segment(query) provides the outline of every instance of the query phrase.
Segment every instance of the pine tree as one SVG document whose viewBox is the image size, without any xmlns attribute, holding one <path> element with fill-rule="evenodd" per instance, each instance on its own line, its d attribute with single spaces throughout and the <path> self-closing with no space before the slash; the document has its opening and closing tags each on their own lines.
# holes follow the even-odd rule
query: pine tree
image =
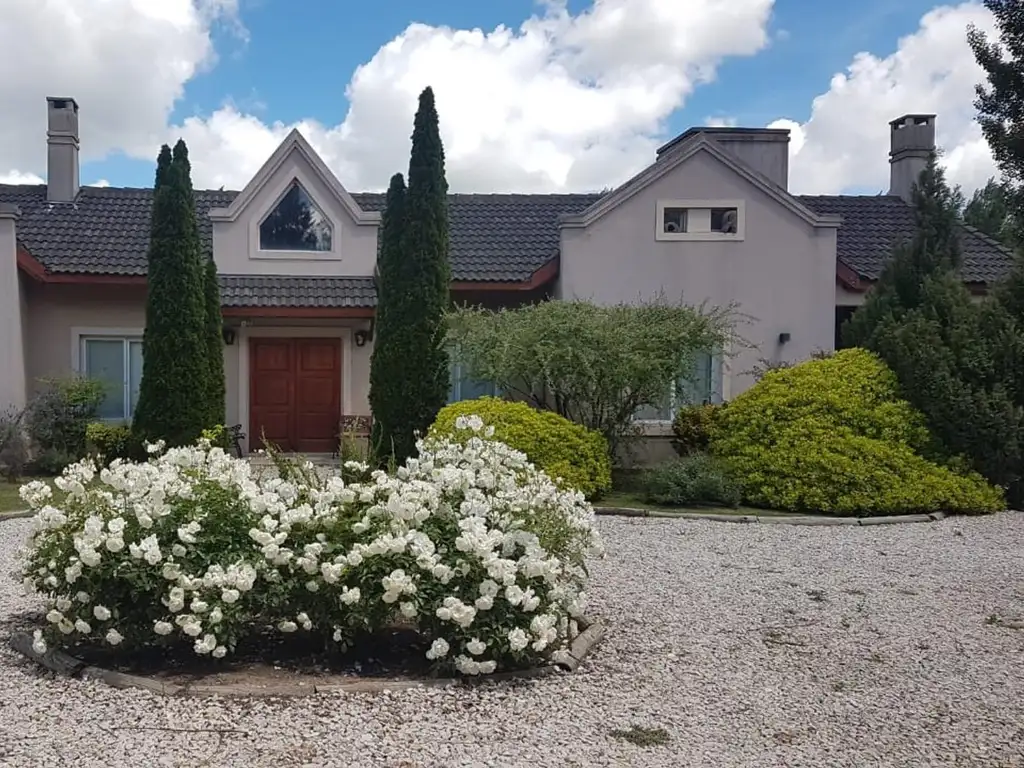
<svg viewBox="0 0 1024 768">
<path fill-rule="evenodd" d="M 143 369 L 138 403 L 133 422 L 133 434 L 137 440 L 154 441 L 162 438 L 169 445 L 182 445 L 194 441 L 206 424 L 207 399 L 195 395 L 207 391 L 209 365 L 205 337 L 204 308 L 198 256 L 199 241 L 187 154 L 182 141 L 173 152 L 165 145 L 159 154 L 154 192 L 148 265 L 146 320 Z"/>
<path fill-rule="evenodd" d="M 424 434 L 446 402 L 449 389 L 449 364 L 445 336 L 445 313 L 449 304 L 450 271 L 448 262 L 449 240 L 447 197 L 444 156 L 433 92 L 428 86 L 421 94 L 414 122 L 407 189 L 401 194 L 401 176 L 391 179 L 389 225 L 394 230 L 382 234 L 377 335 L 371 373 L 371 403 L 376 423 L 373 440 L 379 461 L 393 457 L 398 463 L 415 454 L 416 434 Z"/>
<path fill-rule="evenodd" d="M 226 386 L 225 381 L 223 341 L 223 327 L 220 296 L 216 263 L 211 256 L 206 256 L 203 278 L 207 351 L 209 370 L 207 386 L 208 410 L 206 421 L 207 426 L 225 425 L 226 418 L 225 407 Z"/>
</svg>

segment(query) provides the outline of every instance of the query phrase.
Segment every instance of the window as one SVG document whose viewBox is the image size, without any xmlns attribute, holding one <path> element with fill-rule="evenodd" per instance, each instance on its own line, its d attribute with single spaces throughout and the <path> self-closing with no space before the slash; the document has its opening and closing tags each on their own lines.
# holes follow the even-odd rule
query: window
<svg viewBox="0 0 1024 768">
<path fill-rule="evenodd" d="M 721 360 L 719 356 L 701 352 L 695 357 L 692 375 L 680 379 L 668 388 L 664 402 L 658 406 L 649 406 L 640 409 L 634 417 L 635 421 L 672 421 L 678 408 L 683 406 L 717 402 L 721 401 Z"/>
<path fill-rule="evenodd" d="M 464 366 L 453 359 L 451 365 L 451 371 L 450 388 L 448 400 L 449 403 L 475 399 L 486 396 L 497 397 L 498 393 L 496 385 L 492 382 L 480 381 L 469 376 L 465 371 Z"/>
<path fill-rule="evenodd" d="M 329 220 L 296 179 L 275 207 L 261 224 L 259 230 L 259 242 L 261 250 L 278 251 L 302 251 L 321 252 L 330 251 L 332 246 L 332 232 Z"/>
<path fill-rule="evenodd" d="M 657 220 L 656 239 L 664 241 L 697 241 L 744 240 L 744 201 L 716 200 L 663 200 L 657 202 Z"/>
<path fill-rule="evenodd" d="M 710 212 L 710 227 L 712 232 L 718 232 L 726 234 L 733 234 L 737 232 L 738 218 L 738 213 L 736 208 L 713 208 Z"/>
<path fill-rule="evenodd" d="M 98 413 L 100 419 L 114 421 L 130 421 L 137 403 L 142 371 L 143 347 L 141 339 L 108 337 L 88 337 L 81 340 L 82 373 L 88 377 L 103 382 L 106 394 Z"/>
<path fill-rule="evenodd" d="M 685 233 L 687 230 L 687 209 L 675 207 L 665 207 L 663 214 L 662 221 L 664 233 Z"/>
</svg>

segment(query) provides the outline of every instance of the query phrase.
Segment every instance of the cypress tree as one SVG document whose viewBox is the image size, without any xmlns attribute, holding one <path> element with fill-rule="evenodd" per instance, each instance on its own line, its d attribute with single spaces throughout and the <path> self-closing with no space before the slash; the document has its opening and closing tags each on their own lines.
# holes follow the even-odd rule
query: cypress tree
<svg viewBox="0 0 1024 768">
<path fill-rule="evenodd" d="M 374 443 L 379 461 L 393 458 L 400 463 L 415 453 L 416 434 L 424 435 L 447 400 L 450 377 L 445 335 L 445 313 L 449 305 L 450 270 L 448 265 L 449 229 L 444 155 L 433 91 L 428 87 L 421 93 L 414 121 L 407 190 L 401 195 L 401 177 L 393 178 L 389 198 L 391 205 L 389 227 L 398 230 L 381 234 L 379 314 L 378 332 L 371 372 L 371 401 L 375 418 Z"/>
<path fill-rule="evenodd" d="M 402 258 L 401 238 L 405 220 L 405 183 L 402 174 L 395 174 L 391 179 L 382 216 L 376 278 L 378 300 L 375 321 L 375 343 L 371 358 L 369 400 L 373 417 L 371 441 L 372 454 L 383 464 L 392 453 L 396 434 L 402 430 L 408 418 L 402 378 L 405 350 L 408 346 L 405 321 L 408 302 L 403 300 L 408 277 L 403 274 L 403 267 L 407 273 L 409 263 Z"/>
<path fill-rule="evenodd" d="M 173 154 L 167 146 L 162 147 L 158 161 L 153 203 L 148 261 L 146 319 L 143 369 L 138 403 L 133 422 L 133 434 L 137 440 L 154 441 L 162 438 L 170 446 L 186 444 L 196 440 L 204 426 L 207 412 L 206 398 L 196 393 L 206 393 L 209 367 L 205 336 L 204 309 L 198 252 L 199 244 L 187 151 L 183 142 L 179 142 Z"/>
<path fill-rule="evenodd" d="M 207 426 L 225 425 L 226 418 L 225 405 L 226 386 L 225 382 L 223 340 L 223 326 L 220 296 L 216 264 L 212 256 L 206 256 L 203 278 L 205 311 L 206 337 L 209 370 L 208 389 L 208 413 L 206 421 Z"/>
</svg>

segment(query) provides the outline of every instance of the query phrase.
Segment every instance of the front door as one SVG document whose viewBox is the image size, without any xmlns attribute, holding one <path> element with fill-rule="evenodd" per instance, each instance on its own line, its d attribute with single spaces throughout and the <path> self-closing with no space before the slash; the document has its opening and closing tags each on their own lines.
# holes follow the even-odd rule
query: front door
<svg viewBox="0 0 1024 768">
<path fill-rule="evenodd" d="M 341 416 L 340 401 L 341 377 L 341 344 L 339 338 L 252 338 L 250 345 L 250 447 L 263 448 L 263 438 L 285 452 L 328 453 L 336 450 L 337 431 Z"/>
</svg>

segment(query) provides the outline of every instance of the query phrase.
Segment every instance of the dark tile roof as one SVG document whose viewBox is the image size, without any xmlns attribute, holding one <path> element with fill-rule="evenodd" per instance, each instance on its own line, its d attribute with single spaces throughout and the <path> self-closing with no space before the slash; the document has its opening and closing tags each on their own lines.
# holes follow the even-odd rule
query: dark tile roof
<svg viewBox="0 0 1024 768">
<path fill-rule="evenodd" d="M 870 280 L 877 279 L 890 256 L 894 245 L 912 238 L 915 230 L 914 209 L 897 196 L 879 195 L 875 196 L 798 196 L 801 202 L 816 212 L 842 215 L 843 221 L 837 235 L 837 255 L 840 260 L 862 277 Z M 991 283 L 1003 277 L 1011 267 L 1012 254 L 991 238 L 971 227 L 963 226 L 961 241 L 963 261 L 962 275 L 966 282 Z"/>
<path fill-rule="evenodd" d="M 0 203 L 15 203 L 21 211 L 16 228 L 21 244 L 51 272 L 144 275 L 146 268 L 152 189 L 83 187 L 74 204 L 52 204 L 46 201 L 46 188 L 42 185 L 23 186 L 0 185 Z M 557 255 L 559 240 L 558 221 L 560 214 L 583 211 L 600 195 L 494 195 L 458 194 L 450 196 L 451 258 L 453 278 L 460 281 L 523 282 Z M 206 213 L 212 208 L 227 207 L 238 193 L 234 191 L 196 191 L 201 237 L 209 249 L 213 230 Z M 364 210 L 380 210 L 384 204 L 383 194 L 357 194 L 353 196 Z"/>
<path fill-rule="evenodd" d="M 374 307 L 376 303 L 376 289 L 373 277 L 318 277 L 266 275 L 219 275 L 222 307 L 322 307 L 327 308 Z"/>
<path fill-rule="evenodd" d="M 49 204 L 44 185 L 0 185 L 0 204 L 16 204 L 20 211 L 17 228 L 20 241 L 50 272 L 145 275 L 152 190 L 84 187 L 74 204 Z M 452 278 L 461 281 L 523 282 L 555 256 L 559 246 L 558 218 L 563 214 L 582 212 L 601 196 L 597 194 L 518 195 L 512 194 L 455 194 L 450 196 Z M 914 227 L 913 210 L 897 196 L 798 196 L 801 202 L 816 212 L 840 214 L 844 219 L 837 236 L 837 258 L 866 279 L 877 278 L 895 243 L 912 237 Z M 972 228 L 963 227 L 964 279 L 971 282 L 991 282 L 1005 275 L 1012 258 L 998 243 Z M 212 227 L 206 211 L 230 205 L 237 192 L 203 190 L 196 193 L 201 236 L 206 247 L 210 247 Z M 382 210 L 384 194 L 358 193 L 352 196 L 364 210 Z"/>
</svg>

